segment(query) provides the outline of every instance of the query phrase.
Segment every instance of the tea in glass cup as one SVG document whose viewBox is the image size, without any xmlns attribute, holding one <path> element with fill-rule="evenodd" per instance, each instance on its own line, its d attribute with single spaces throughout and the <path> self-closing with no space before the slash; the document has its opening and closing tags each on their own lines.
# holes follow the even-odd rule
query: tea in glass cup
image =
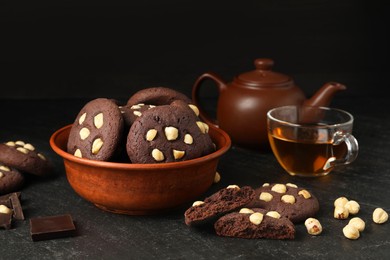
<svg viewBox="0 0 390 260">
<path fill-rule="evenodd" d="M 267 113 L 267 118 L 268 134 L 270 145 L 275 156 L 280 164 L 290 175 L 312 177 L 326 175 L 339 165 L 345 165 L 354 161 L 358 154 L 358 143 L 352 132 L 354 118 L 350 113 L 336 108 L 300 106 L 285 106 L 272 109 Z"/>
</svg>

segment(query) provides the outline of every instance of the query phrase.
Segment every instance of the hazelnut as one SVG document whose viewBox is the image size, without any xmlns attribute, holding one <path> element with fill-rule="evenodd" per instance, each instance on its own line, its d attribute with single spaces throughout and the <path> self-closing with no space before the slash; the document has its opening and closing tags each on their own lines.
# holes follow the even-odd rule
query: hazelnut
<svg viewBox="0 0 390 260">
<path fill-rule="evenodd" d="M 25 142 L 19 140 L 14 143 L 17 145 L 24 146 L 25 144 Z"/>
<path fill-rule="evenodd" d="M 262 224 L 261 223 L 263 219 L 263 214 L 259 212 L 257 212 L 252 214 L 251 214 L 249 218 L 251 223 L 255 224 L 256 225 Z"/>
<path fill-rule="evenodd" d="M 284 195 L 281 197 L 281 201 L 286 202 L 284 203 L 294 204 L 295 202 L 295 197 L 292 195 Z"/>
<path fill-rule="evenodd" d="M 344 206 L 349 212 L 351 214 L 356 214 L 358 213 L 360 209 L 360 205 L 355 201 L 353 200 L 351 200 L 347 202 Z"/>
<path fill-rule="evenodd" d="M 27 150 L 34 151 L 35 149 L 35 148 L 32 144 L 28 143 L 23 146 L 23 147 L 27 149 Z"/>
<path fill-rule="evenodd" d="M 305 225 L 307 229 L 307 232 L 311 235 L 318 235 L 322 233 L 322 226 L 318 220 L 314 218 L 308 218 L 307 220 L 306 218 Z"/>
<path fill-rule="evenodd" d="M 337 206 L 336 208 L 335 206 L 334 213 L 334 218 L 339 219 L 347 219 L 349 215 L 349 212 L 345 207 L 341 206 Z"/>
<path fill-rule="evenodd" d="M 264 187 L 270 186 L 270 183 L 265 183 L 261 186 Z"/>
<path fill-rule="evenodd" d="M 208 133 L 209 129 L 209 126 L 205 123 L 201 121 L 197 121 L 196 123 L 203 134 L 204 134 Z"/>
<path fill-rule="evenodd" d="M 298 193 L 298 195 L 302 196 L 306 199 L 312 198 L 311 197 L 311 195 L 307 190 L 303 189 L 304 190 L 300 190 Z"/>
<path fill-rule="evenodd" d="M 129 108 L 132 110 L 141 109 L 141 107 L 144 105 L 142 104 L 135 104 L 137 105 L 133 105 Z"/>
<path fill-rule="evenodd" d="M 334 207 L 341 206 L 343 207 L 348 201 L 349 200 L 345 197 L 341 197 L 337 198 L 334 202 L 334 206 L 336 206 Z"/>
<path fill-rule="evenodd" d="M 354 240 L 359 238 L 360 237 L 360 233 L 358 229 L 355 226 L 347 224 L 343 229 L 343 235 L 349 239 L 353 239 Z"/>
<path fill-rule="evenodd" d="M 7 146 L 14 147 L 16 145 L 15 142 L 11 141 L 7 141 L 9 142 L 5 143 Z"/>
<path fill-rule="evenodd" d="M 103 125 L 104 122 L 103 117 L 103 113 L 101 113 L 97 114 L 94 118 L 94 124 L 97 129 L 100 129 Z"/>
<path fill-rule="evenodd" d="M 27 154 L 28 154 L 29 151 L 25 148 L 21 147 L 17 147 L 16 150 L 22 153 Z"/>
<path fill-rule="evenodd" d="M 84 113 L 80 116 L 79 121 L 79 125 L 83 124 L 83 122 L 84 122 L 86 117 L 86 113 Z"/>
<path fill-rule="evenodd" d="M 142 116 L 142 112 L 138 111 L 133 111 L 133 114 L 138 117 Z"/>
<path fill-rule="evenodd" d="M 241 188 L 237 185 L 231 185 L 227 186 L 227 189 L 239 189 Z"/>
<path fill-rule="evenodd" d="M 274 218 L 278 219 L 282 216 L 276 211 L 270 211 L 266 213 L 266 215 L 271 217 Z"/>
<path fill-rule="evenodd" d="M 197 117 L 198 115 L 199 117 L 199 111 L 198 107 L 192 104 L 189 104 L 189 107 L 193 110 Z"/>
<path fill-rule="evenodd" d="M 286 186 L 294 188 L 298 188 L 299 187 L 295 184 L 291 183 L 287 183 Z"/>
<path fill-rule="evenodd" d="M 153 141 L 157 134 L 157 130 L 155 129 L 151 129 L 147 131 L 146 136 L 146 140 L 149 141 Z"/>
<path fill-rule="evenodd" d="M 182 151 L 173 149 L 173 155 L 175 159 L 179 159 L 183 158 L 184 154 L 185 156 L 185 151 Z"/>
<path fill-rule="evenodd" d="M 0 165 L 0 170 L 3 171 L 10 171 L 10 168 L 6 166 L 2 165 Z"/>
<path fill-rule="evenodd" d="M 157 161 L 163 161 L 165 158 L 163 154 L 160 150 L 155 148 L 156 149 L 153 149 L 152 153 L 152 157 Z"/>
<path fill-rule="evenodd" d="M 217 183 L 220 181 L 221 177 L 219 173 L 220 172 L 216 172 L 214 177 L 214 181 L 212 182 Z"/>
<path fill-rule="evenodd" d="M 205 131 L 203 123 L 204 122 L 198 121 L 196 123 L 202 133 L 205 133 Z"/>
<path fill-rule="evenodd" d="M 193 207 L 198 206 L 199 206 L 205 203 L 206 202 L 200 201 L 195 201 L 192 205 Z"/>
<path fill-rule="evenodd" d="M 373 213 L 373 221 L 378 224 L 380 224 L 385 223 L 388 219 L 388 213 L 384 210 L 381 208 L 376 208 Z"/>
<path fill-rule="evenodd" d="M 80 150 L 81 149 L 77 149 L 74 153 L 74 156 L 81 158 L 82 158 L 82 154 Z"/>
<path fill-rule="evenodd" d="M 13 211 L 11 209 L 4 205 L 0 205 L 0 214 L 9 214 Z"/>
<path fill-rule="evenodd" d="M 267 192 L 261 192 L 260 196 L 259 194 L 259 199 L 267 202 L 271 201 L 273 199 L 273 195 Z"/>
<path fill-rule="evenodd" d="M 279 193 L 285 193 L 286 191 L 286 186 L 283 184 L 276 184 L 270 189 L 273 191 Z"/>
<path fill-rule="evenodd" d="M 81 140 L 85 140 L 90 134 L 90 130 L 89 129 L 84 127 L 84 128 L 81 129 L 79 133 Z"/>
<path fill-rule="evenodd" d="M 351 225 L 357 228 L 359 231 L 360 232 L 364 231 L 365 227 L 365 223 L 362 219 L 358 217 L 356 217 L 352 218 L 349 222 L 348 225 Z"/>
<path fill-rule="evenodd" d="M 102 139 L 98 138 L 94 140 L 92 146 L 92 154 L 96 155 L 98 152 L 99 154 L 99 152 L 103 145 L 104 144 Z"/>
<path fill-rule="evenodd" d="M 37 155 L 40 159 L 45 160 L 46 160 L 45 156 L 43 154 L 39 153 Z"/>
<path fill-rule="evenodd" d="M 169 127 L 165 127 L 164 131 L 165 133 L 165 137 L 166 135 L 167 140 L 172 141 L 172 140 L 176 140 L 178 137 L 179 132 L 177 128 L 171 126 Z"/>
<path fill-rule="evenodd" d="M 188 144 L 192 144 L 193 142 L 193 138 L 190 134 L 186 134 L 184 137 L 184 143 Z"/>
<path fill-rule="evenodd" d="M 246 214 L 250 214 L 254 213 L 254 211 L 248 208 L 241 208 L 239 212 L 239 213 Z"/>
</svg>

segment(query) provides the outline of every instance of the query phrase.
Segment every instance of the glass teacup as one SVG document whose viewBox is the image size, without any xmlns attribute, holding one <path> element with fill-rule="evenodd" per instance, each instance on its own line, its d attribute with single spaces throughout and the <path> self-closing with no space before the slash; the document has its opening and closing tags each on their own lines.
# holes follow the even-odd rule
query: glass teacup
<svg viewBox="0 0 390 260">
<path fill-rule="evenodd" d="M 285 106 L 272 109 L 267 113 L 268 134 L 271 147 L 273 152 L 281 166 L 291 175 L 312 177 L 326 175 L 339 165 L 345 165 L 354 161 L 358 154 L 358 143 L 352 132 L 354 118 L 351 114 L 340 109 L 324 107 L 290 106 Z"/>
</svg>

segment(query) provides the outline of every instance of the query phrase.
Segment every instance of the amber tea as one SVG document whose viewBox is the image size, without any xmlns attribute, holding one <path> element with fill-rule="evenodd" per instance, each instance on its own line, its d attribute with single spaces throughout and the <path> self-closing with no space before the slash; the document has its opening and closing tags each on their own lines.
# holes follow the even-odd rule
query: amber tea
<svg viewBox="0 0 390 260">
<path fill-rule="evenodd" d="M 308 107 L 287 106 L 272 109 L 267 114 L 267 120 L 269 141 L 273 152 L 280 165 L 291 175 L 311 177 L 326 175 L 338 166 L 348 164 L 352 162 L 356 159 L 358 152 L 358 144 L 352 133 L 353 118 L 351 114 L 342 110 L 323 107 Z"/>
<path fill-rule="evenodd" d="M 344 143 L 337 145 L 333 145 L 331 142 L 314 140 L 310 141 L 290 140 L 283 137 L 278 127 L 272 134 L 269 134 L 269 141 L 276 158 L 284 169 L 292 175 L 309 176 L 321 176 L 330 172 L 333 167 L 332 163 L 335 159 L 340 158 L 346 153 L 346 147 Z"/>
</svg>

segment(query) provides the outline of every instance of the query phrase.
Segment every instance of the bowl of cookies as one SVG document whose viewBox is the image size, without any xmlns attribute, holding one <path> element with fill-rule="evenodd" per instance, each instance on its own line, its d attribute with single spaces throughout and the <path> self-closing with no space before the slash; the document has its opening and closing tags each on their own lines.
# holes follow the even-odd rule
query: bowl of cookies
<svg viewBox="0 0 390 260">
<path fill-rule="evenodd" d="M 207 191 L 215 180 L 219 160 L 229 149 L 231 145 L 230 137 L 222 130 L 208 125 L 199 119 L 197 109 L 186 96 L 172 89 L 163 87 L 152 87 L 137 92 L 123 105 L 113 99 L 101 98 L 93 99 L 83 106 L 73 122 L 54 132 L 50 138 L 50 146 L 63 160 L 68 182 L 76 193 L 102 210 L 121 214 L 136 215 L 155 214 L 168 211 L 195 199 Z"/>
</svg>

